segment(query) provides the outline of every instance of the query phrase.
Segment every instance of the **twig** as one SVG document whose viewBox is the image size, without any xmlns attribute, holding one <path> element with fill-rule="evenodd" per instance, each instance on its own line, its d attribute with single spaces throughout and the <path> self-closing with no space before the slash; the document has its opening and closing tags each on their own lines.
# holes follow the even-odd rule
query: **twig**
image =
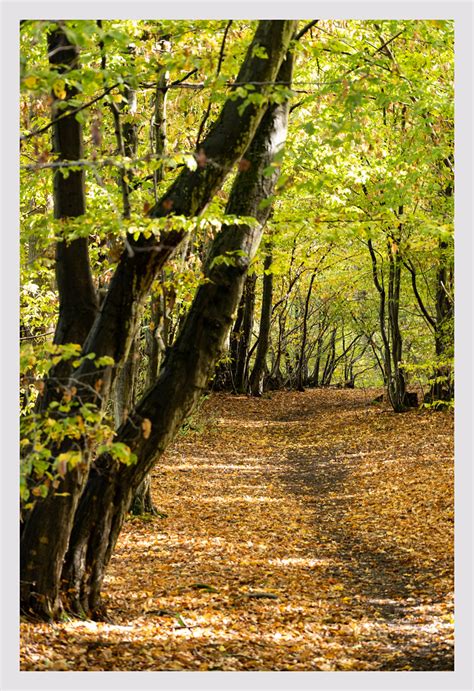
<svg viewBox="0 0 474 691">
<path fill-rule="evenodd" d="M 59 121 L 73 116 L 89 107 L 103 98 L 115 88 L 119 87 L 121 83 L 117 82 L 103 91 L 101 94 L 81 106 L 71 110 L 63 114 L 52 120 L 43 127 L 26 134 L 20 136 L 20 141 L 25 141 L 46 131 Z"/>
<path fill-rule="evenodd" d="M 225 45 L 228 33 L 232 24 L 233 20 L 229 20 L 226 25 L 223 37 L 221 44 L 217 67 L 216 72 L 216 80 L 218 76 L 219 76 L 224 56 Z M 206 123 L 210 113 L 211 105 L 211 99 L 210 97 L 207 107 L 206 111 L 202 120 L 200 124 L 198 133 L 196 141 L 196 148 L 198 148 L 200 143 L 201 137 Z"/>
<path fill-rule="evenodd" d="M 294 40 L 300 40 L 304 35 L 306 33 L 319 22 L 319 19 L 310 22 L 301 29 L 297 34 Z"/>
<path fill-rule="evenodd" d="M 373 57 L 379 52 L 383 50 L 393 41 L 405 31 L 405 29 L 400 30 L 400 31 L 384 42 L 382 44 L 373 54 L 372 57 Z"/>
<path fill-rule="evenodd" d="M 44 338 L 50 335 L 54 334 L 54 329 L 53 331 L 47 332 L 43 334 L 40 334 L 29 336 L 20 337 L 20 341 L 35 339 Z"/>
</svg>

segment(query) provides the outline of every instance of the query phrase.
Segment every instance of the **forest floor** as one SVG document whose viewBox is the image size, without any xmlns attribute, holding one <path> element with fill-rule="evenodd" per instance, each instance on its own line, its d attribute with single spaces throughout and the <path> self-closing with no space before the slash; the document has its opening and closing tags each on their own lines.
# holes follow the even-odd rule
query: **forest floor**
<svg viewBox="0 0 474 691">
<path fill-rule="evenodd" d="M 397 415 L 385 406 L 370 404 L 377 391 L 308 390 L 304 393 L 280 392 L 261 399 L 218 394 L 210 396 L 193 422 L 201 429 L 182 434 L 153 472 L 154 500 L 163 517 L 131 518 L 126 522 L 103 587 L 111 621 L 103 623 L 76 620 L 52 625 L 21 622 L 21 670 L 119 671 L 206 670 L 242 671 L 453 670 L 453 414 L 413 410 Z"/>
</svg>

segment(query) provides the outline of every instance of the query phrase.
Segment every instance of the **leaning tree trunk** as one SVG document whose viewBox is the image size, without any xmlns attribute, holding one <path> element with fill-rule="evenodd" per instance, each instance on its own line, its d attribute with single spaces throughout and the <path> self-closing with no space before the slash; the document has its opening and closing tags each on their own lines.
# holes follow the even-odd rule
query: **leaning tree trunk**
<svg viewBox="0 0 474 691">
<path fill-rule="evenodd" d="M 27 518 L 21 540 L 21 606 L 23 610 L 48 618 L 58 616 L 60 612 L 59 592 L 61 567 L 69 544 L 72 521 L 77 503 L 84 489 L 89 469 L 89 455 L 82 448 L 82 461 L 44 498 L 38 499 Z M 156 275 L 185 235 L 184 231 L 176 229 L 157 237 L 130 239 L 115 272 L 105 299 L 84 344 L 84 352 L 112 357 L 118 365 L 126 358 L 137 328 L 144 303 Z M 200 146 L 199 166 L 194 171 L 184 170 L 152 210 L 151 217 L 163 217 L 171 213 L 193 216 L 201 212 L 221 185 L 252 139 L 266 110 L 266 102 L 248 104 L 242 111 L 243 98 L 231 96 L 225 103 L 219 117 Z M 257 82 L 256 91 L 265 91 L 265 85 L 275 80 L 286 53 L 296 25 L 296 21 L 260 21 L 237 78 L 238 82 Z M 97 367 L 86 359 L 76 372 L 78 395 L 87 403 L 106 404 L 115 373 L 111 367 Z M 93 496 L 96 483 L 110 477 L 98 504 L 114 500 L 115 478 L 121 476 L 103 459 L 98 459 L 95 469 L 103 468 L 103 475 L 92 477 L 84 498 Z M 101 581 L 101 574 L 95 569 L 87 575 L 81 573 L 78 586 L 76 578 L 72 599 L 79 605 L 79 592 L 93 603 L 98 602 L 99 592 L 84 582 L 91 578 L 94 583 Z M 162 443 L 167 443 L 175 428 L 189 408 L 185 406 L 161 419 L 160 402 L 155 407 L 157 425 L 168 422 L 170 427 L 162 429 Z M 111 525 L 107 523 L 111 519 L 110 506 L 97 524 L 105 527 L 102 542 L 108 545 Z M 117 505 L 118 514 L 130 505 L 130 492 L 138 486 L 145 474 L 126 491 Z M 69 566 L 79 558 L 77 543 L 73 544 Z M 103 569 L 105 554 L 98 545 L 97 562 Z M 158 381 L 171 386 L 167 371 Z M 262 59 L 256 45 L 265 50 L 267 57 Z M 81 531 L 81 511 L 75 525 Z M 78 562 L 95 557 L 85 553 Z M 146 472 L 152 467 L 151 462 L 146 464 Z M 87 382 L 89 386 L 81 386 L 81 381 Z M 100 531 L 93 533 L 95 541 Z M 95 607 L 85 607 L 89 611 Z"/>
<path fill-rule="evenodd" d="M 144 303 L 149 294 L 153 280 L 185 236 L 185 232 L 179 228 L 160 235 L 159 240 L 154 237 L 146 239 L 141 235 L 137 240 L 129 237 L 127 248 L 122 255 L 101 308 L 84 346 L 85 353 L 94 352 L 98 357 L 111 356 L 117 364 L 125 359 L 138 324 Z M 219 117 L 200 146 L 199 164 L 196 170 L 185 169 L 172 184 L 169 190 L 154 206 L 150 212 L 150 216 L 156 218 L 174 215 L 195 216 L 202 212 L 236 163 L 243 154 L 256 130 L 265 110 L 265 103 L 250 104 L 241 112 L 242 98 L 231 98 L 226 101 Z M 236 80 L 264 83 L 257 90 L 265 88 L 264 84 L 275 79 L 288 46 L 295 23 L 291 21 L 261 21 Z M 110 368 L 96 368 L 92 361 L 86 359 L 76 373 L 77 378 L 92 378 L 93 382 L 102 381 L 101 396 L 106 398 L 115 372 Z M 256 45 L 264 47 L 268 56 L 264 59 L 256 57 L 254 49 Z"/>
<path fill-rule="evenodd" d="M 118 440 L 127 444 L 137 456 L 137 463 L 131 466 L 117 465 L 106 455 L 99 457 L 91 469 L 89 480 L 80 501 L 62 576 L 70 609 L 78 613 L 100 617 L 103 613 L 100 594 L 104 573 L 117 539 L 133 493 L 172 440 L 183 421 L 205 390 L 232 326 L 241 296 L 247 270 L 259 244 L 263 226 L 270 212 L 270 207 L 260 208 L 260 202 L 272 195 L 278 174 L 268 177 L 263 174 L 283 145 L 286 134 L 288 107 L 287 103 L 270 106 L 246 154 L 250 165 L 248 170 L 239 172 L 235 180 L 226 210 L 227 214 L 256 217 L 258 223 L 253 226 L 242 224 L 223 227 L 214 240 L 205 271 L 208 280 L 199 288 L 182 328 L 161 369 L 155 386 L 147 391 L 128 420 L 118 431 Z M 288 58 L 280 70 L 280 80 L 290 81 L 292 59 Z M 214 260 L 225 255 L 235 257 L 231 265 Z"/>
<path fill-rule="evenodd" d="M 251 394 L 255 396 L 262 396 L 264 389 L 264 378 L 266 367 L 266 359 L 269 345 L 271 321 L 272 309 L 273 283 L 273 275 L 270 270 L 273 259 L 272 256 L 272 245 L 269 241 L 267 244 L 264 263 L 263 290 L 258 345 L 254 365 L 250 379 L 249 385 Z"/>
</svg>

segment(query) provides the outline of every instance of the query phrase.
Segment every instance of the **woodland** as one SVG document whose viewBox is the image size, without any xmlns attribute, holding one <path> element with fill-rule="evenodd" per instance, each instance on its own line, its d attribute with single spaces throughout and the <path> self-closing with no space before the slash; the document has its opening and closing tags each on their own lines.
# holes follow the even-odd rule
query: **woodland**
<svg viewBox="0 0 474 691">
<path fill-rule="evenodd" d="M 454 26 L 449 20 L 93 20 L 25 20 L 20 23 L 20 669 L 32 671 L 238 671 L 453 670 L 454 508 L 453 502 L 454 312 Z"/>
</svg>

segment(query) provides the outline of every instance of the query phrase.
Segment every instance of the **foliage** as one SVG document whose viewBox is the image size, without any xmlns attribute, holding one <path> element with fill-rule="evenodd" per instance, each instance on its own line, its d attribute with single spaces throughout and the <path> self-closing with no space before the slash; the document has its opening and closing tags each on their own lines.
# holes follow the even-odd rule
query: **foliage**
<svg viewBox="0 0 474 691">
<path fill-rule="evenodd" d="M 325 323 L 336 325 L 336 367 L 333 380 L 344 383 L 349 354 L 343 354 L 348 341 L 360 335 L 351 357 L 356 360 L 355 377 L 364 385 L 380 383 L 380 369 L 374 356 L 382 347 L 377 314 L 377 295 L 371 280 L 367 241 L 372 239 L 383 276 L 388 274 L 387 243 L 419 270 L 422 299 L 429 307 L 435 293 L 438 242 L 448 242 L 450 256 L 444 259 L 452 266 L 453 199 L 443 193 L 454 177 L 448 163 L 453 151 L 453 23 L 449 21 L 320 21 L 295 45 L 296 73 L 291 93 L 281 84 L 266 93 L 272 101 L 291 95 L 293 106 L 285 158 L 279 156 L 280 179 L 275 197 L 265 202 L 275 204 L 271 228 L 274 245 L 272 270 L 275 290 L 270 356 L 281 349 L 293 363 L 299 354 L 302 307 L 311 276 L 311 267 L 330 251 L 318 267 L 309 314 L 307 368 L 314 369 L 318 352 L 328 353 L 330 333 Z M 201 276 L 200 264 L 213 233 L 225 219 L 222 214 L 230 180 L 201 218 L 146 219 L 151 197 L 164 189 L 184 165 L 192 169 L 202 163 L 193 150 L 202 112 L 209 106 L 210 120 L 222 103 L 255 23 L 208 21 L 142 21 L 104 20 L 100 26 L 94 21 L 67 21 L 68 36 L 81 48 L 81 68 L 60 76 L 48 65 L 43 36 L 55 23 L 30 21 L 22 28 L 22 129 L 26 135 L 48 124 L 51 89 L 61 101 L 67 84 L 78 89 L 71 104 L 79 109 L 115 83 L 115 89 L 75 115 L 84 124 L 86 156 L 87 213 L 78 219 L 51 219 L 51 160 L 48 131 L 22 142 L 22 324 L 27 335 L 50 332 L 58 310 L 51 275 L 51 244 L 55 239 L 88 237 L 95 279 L 99 287 L 106 287 L 127 235 L 149 237 L 180 226 L 192 234 L 193 249 L 165 271 L 178 297 L 170 317 L 172 334 L 189 306 Z M 431 334 L 412 292 L 408 272 L 402 274 L 400 314 L 405 356 L 413 364 L 433 362 Z M 110 103 L 123 100 L 123 84 L 136 89 L 137 105 L 133 113 L 123 110 L 123 122 L 138 126 L 138 149 L 133 161 L 117 154 Z M 168 88 L 166 152 L 157 159 L 150 148 L 149 114 L 158 67 L 167 71 Z M 124 170 L 132 183 L 130 220 L 123 219 L 117 170 Z M 258 98 L 253 84 L 238 84 L 232 97 Z M 417 370 L 424 388 L 431 374 L 428 368 Z M 158 169 L 165 176 L 154 191 L 153 173 Z M 228 35 L 222 56 L 221 42 L 227 26 Z M 261 272 L 263 259 L 258 258 L 254 270 Z M 389 239 L 400 225 L 396 243 Z M 453 335 L 445 335 L 448 348 Z M 101 66 L 101 49 L 107 58 Z"/>
<path fill-rule="evenodd" d="M 82 402 L 72 376 L 66 386 L 57 383 L 62 395 L 60 400 L 52 400 L 45 409 L 37 410 L 37 400 L 45 391 L 44 378 L 52 368 L 61 362 L 70 361 L 74 370 L 86 359 L 92 360 L 97 368 L 113 365 L 113 359 L 106 357 L 96 358 L 94 352 L 81 357 L 81 349 L 76 343 L 62 346 L 47 343 L 41 346 L 25 345 L 20 351 L 21 395 L 20 440 L 20 493 L 23 511 L 32 507 L 36 497 L 45 497 L 51 489 L 56 490 L 66 473 L 77 465 L 85 462 L 85 451 L 95 450 L 99 453 L 107 452 L 118 462 L 129 464 L 134 462 L 135 458 L 126 445 L 112 440 L 115 435 L 113 422 L 105 417 L 96 404 Z M 70 450 L 62 453 L 61 446 L 65 440 L 75 440 Z M 57 491 L 55 496 L 62 496 Z"/>
</svg>

